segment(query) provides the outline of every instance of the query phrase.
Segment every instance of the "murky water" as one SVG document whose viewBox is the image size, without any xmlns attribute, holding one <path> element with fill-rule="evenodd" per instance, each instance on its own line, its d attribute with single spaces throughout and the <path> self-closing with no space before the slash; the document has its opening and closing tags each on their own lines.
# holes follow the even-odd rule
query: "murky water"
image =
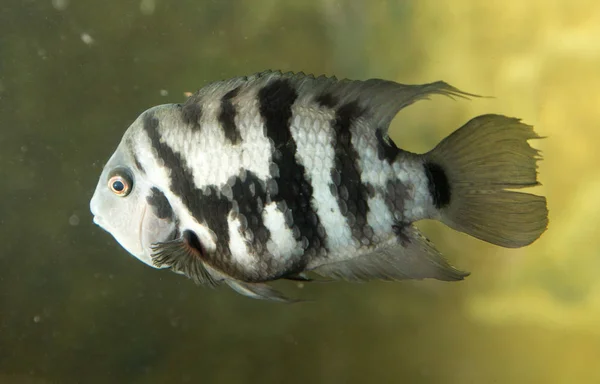
<svg viewBox="0 0 600 384">
<path fill-rule="evenodd" d="M 600 270 L 600 151 L 600 92 L 600 7 L 595 1 L 433 1 L 312 1 L 106 0 L 3 0 L 0 12 L 0 360 L 0 383 L 370 383 L 600 383 L 600 284 L 597 277 Z M 535 190 L 549 197 L 550 229 L 538 242 L 523 250 L 506 250 L 481 243 L 433 222 L 420 225 L 454 264 L 473 273 L 465 282 L 451 284 L 432 281 L 399 283 L 276 285 L 290 294 L 316 300 L 302 305 L 287 306 L 246 299 L 226 289 L 205 289 L 169 272 L 150 269 L 128 255 L 108 234 L 92 224 L 88 204 L 101 169 L 128 126 L 146 107 L 185 100 L 184 94 L 215 80 L 268 69 L 292 70 L 354 78 L 382 77 L 410 84 L 444 79 L 462 90 L 496 97 L 463 102 L 437 97 L 404 110 L 393 123 L 392 136 L 400 147 L 423 152 L 474 115 L 490 112 L 521 117 L 549 139 L 534 144 L 545 152 L 540 171 L 543 186 Z"/>
</svg>

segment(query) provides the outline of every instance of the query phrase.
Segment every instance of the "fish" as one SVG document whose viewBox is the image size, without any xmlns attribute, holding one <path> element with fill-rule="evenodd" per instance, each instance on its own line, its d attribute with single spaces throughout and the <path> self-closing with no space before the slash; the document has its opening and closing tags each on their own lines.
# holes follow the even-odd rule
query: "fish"
<svg viewBox="0 0 600 384">
<path fill-rule="evenodd" d="M 405 84 L 377 78 L 358 80 L 270 70 L 208 83 L 182 102 L 158 105 L 145 110 L 130 124 L 102 171 L 89 205 L 95 223 L 111 235 L 128 253 L 152 268 L 168 269 L 206 287 L 227 286 L 247 297 L 283 302 L 296 302 L 269 284 L 277 280 L 314 281 L 311 276 L 351 282 L 435 279 L 448 282 L 464 280 L 470 273 L 452 266 L 414 223 L 424 220 L 437 220 L 451 228 L 485 242 L 505 248 L 522 248 L 536 241 L 548 228 L 548 211 L 546 197 L 518 190 L 539 185 L 537 165 L 542 153 L 528 142 L 542 137 L 520 119 L 498 114 L 483 114 L 474 117 L 448 135 L 428 152 L 418 154 L 399 148 L 389 136 L 389 126 L 403 108 L 436 95 L 466 99 L 480 96 L 462 91 L 443 81 L 420 84 Z"/>
</svg>

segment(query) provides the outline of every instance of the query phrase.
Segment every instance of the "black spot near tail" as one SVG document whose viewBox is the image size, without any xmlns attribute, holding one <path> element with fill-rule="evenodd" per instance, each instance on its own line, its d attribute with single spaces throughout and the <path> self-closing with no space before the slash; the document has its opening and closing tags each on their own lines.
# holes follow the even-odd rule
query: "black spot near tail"
<svg viewBox="0 0 600 384">
<path fill-rule="evenodd" d="M 438 164 L 431 162 L 426 162 L 424 165 L 425 172 L 428 180 L 428 188 L 435 207 L 439 209 L 443 208 L 449 205 L 451 198 L 451 187 L 447 176 L 443 168 Z"/>
<path fill-rule="evenodd" d="M 235 123 L 236 110 L 231 100 L 238 94 L 240 88 L 235 88 L 224 95 L 221 100 L 221 109 L 218 118 L 224 131 L 225 136 L 233 145 L 238 144 L 241 140 L 241 134 L 238 128 Z"/>
</svg>

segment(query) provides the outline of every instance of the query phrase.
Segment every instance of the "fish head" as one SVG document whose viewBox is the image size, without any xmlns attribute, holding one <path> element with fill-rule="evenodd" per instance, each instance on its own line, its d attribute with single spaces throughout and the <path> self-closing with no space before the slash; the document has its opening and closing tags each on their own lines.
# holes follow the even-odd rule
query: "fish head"
<svg viewBox="0 0 600 384">
<path fill-rule="evenodd" d="M 112 235 L 117 242 L 132 255 L 149 266 L 157 268 L 162 268 L 153 262 L 153 245 L 175 239 L 177 235 L 176 220 L 172 209 L 167 199 L 158 187 L 154 185 L 136 160 L 130 145 L 124 138 L 119 146 L 104 167 L 93 195 L 90 201 L 90 210 L 93 216 L 93 222 Z"/>
</svg>

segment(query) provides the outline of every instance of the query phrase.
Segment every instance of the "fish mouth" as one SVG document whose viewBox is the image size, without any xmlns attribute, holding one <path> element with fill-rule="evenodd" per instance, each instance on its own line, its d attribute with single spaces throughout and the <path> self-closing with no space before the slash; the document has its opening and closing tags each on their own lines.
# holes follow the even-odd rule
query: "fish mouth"
<svg viewBox="0 0 600 384">
<path fill-rule="evenodd" d="M 94 224 L 102 228 L 104 228 L 102 222 L 101 218 L 99 216 L 95 215 L 94 215 L 92 220 Z"/>
</svg>

